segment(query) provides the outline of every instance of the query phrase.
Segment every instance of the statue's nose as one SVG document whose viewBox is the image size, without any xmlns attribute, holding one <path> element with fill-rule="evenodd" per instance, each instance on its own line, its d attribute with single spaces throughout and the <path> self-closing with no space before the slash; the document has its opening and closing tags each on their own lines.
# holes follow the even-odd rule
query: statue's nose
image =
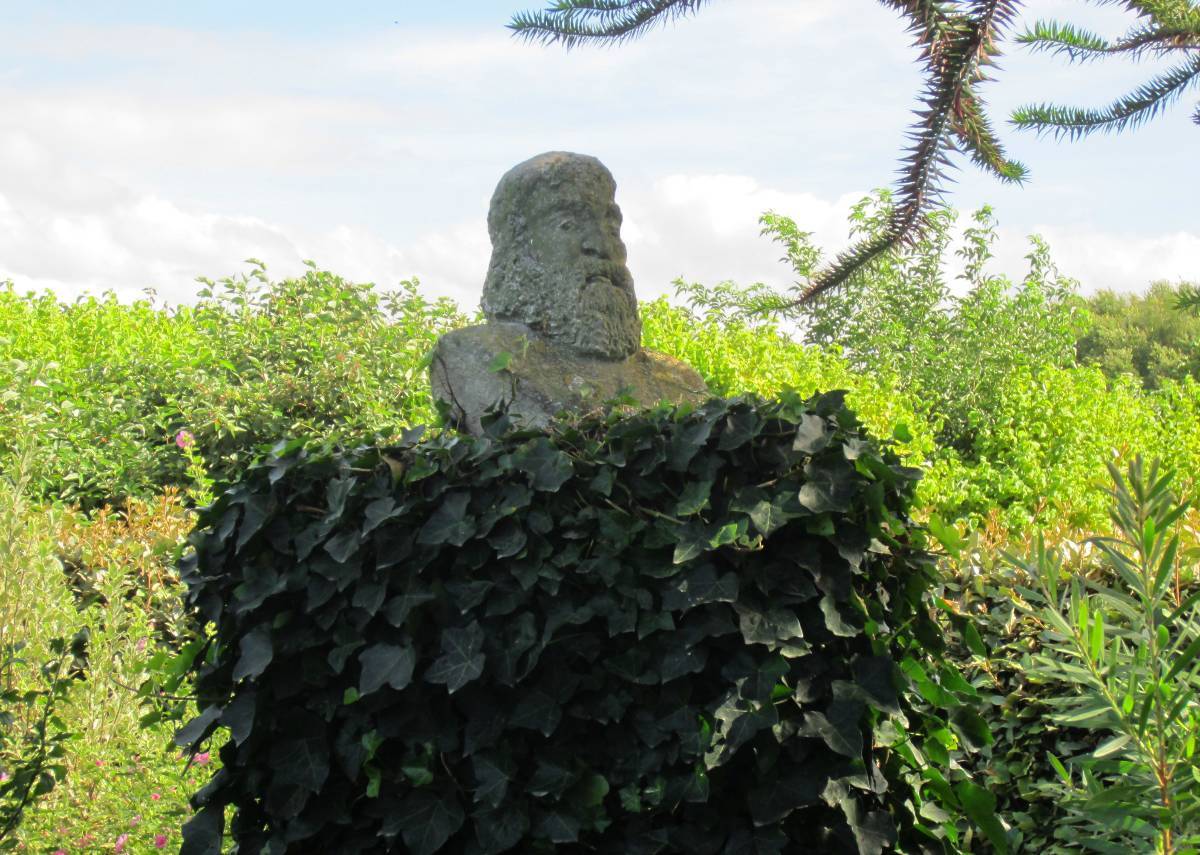
<svg viewBox="0 0 1200 855">
<path fill-rule="evenodd" d="M 598 232 L 590 230 L 583 235 L 581 242 L 581 252 L 587 257 L 606 259 L 611 261 L 609 249 L 606 242 Z"/>
</svg>

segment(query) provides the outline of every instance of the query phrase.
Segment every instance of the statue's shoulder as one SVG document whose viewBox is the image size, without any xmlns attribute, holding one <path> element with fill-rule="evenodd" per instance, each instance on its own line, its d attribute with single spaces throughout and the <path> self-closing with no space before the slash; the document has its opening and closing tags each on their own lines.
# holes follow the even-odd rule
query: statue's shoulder
<svg viewBox="0 0 1200 855">
<path fill-rule="evenodd" d="M 460 328 L 443 335 L 438 339 L 434 349 L 434 363 L 442 363 L 440 367 L 453 375 L 461 371 L 477 371 L 490 365 L 492 361 L 506 353 L 518 354 L 528 347 L 528 342 L 535 336 L 525 324 L 510 322 L 490 322 L 490 323 Z"/>
</svg>

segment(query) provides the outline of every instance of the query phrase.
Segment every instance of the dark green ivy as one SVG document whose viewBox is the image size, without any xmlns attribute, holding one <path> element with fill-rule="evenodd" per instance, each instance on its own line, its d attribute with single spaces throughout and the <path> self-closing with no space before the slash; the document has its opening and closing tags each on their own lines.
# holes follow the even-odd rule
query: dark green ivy
<svg viewBox="0 0 1200 855">
<path fill-rule="evenodd" d="M 218 852 L 229 834 L 241 853 L 697 853 L 950 851 L 956 813 L 978 810 L 985 791 L 965 780 L 952 785 L 924 745 L 955 736 L 970 745 L 990 739 L 970 704 L 971 687 L 945 670 L 943 633 L 931 609 L 932 563 L 915 541 L 906 515 L 917 474 L 869 439 L 837 393 L 802 401 L 715 400 L 701 407 L 591 417 L 542 432 L 515 431 L 498 415 L 484 438 L 414 435 L 397 447 L 340 452 L 282 443 L 203 513 L 183 570 L 190 600 L 213 635 L 194 666 L 201 710 L 179 736 L 192 749 L 225 727 L 220 770 L 194 800 L 199 812 L 185 828 L 184 855 Z"/>
</svg>

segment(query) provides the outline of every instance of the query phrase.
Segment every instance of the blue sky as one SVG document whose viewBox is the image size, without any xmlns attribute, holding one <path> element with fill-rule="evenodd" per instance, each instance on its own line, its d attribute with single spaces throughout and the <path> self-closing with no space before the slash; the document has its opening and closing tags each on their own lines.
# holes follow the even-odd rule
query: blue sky
<svg viewBox="0 0 1200 855">
<path fill-rule="evenodd" d="M 132 297 L 148 286 L 175 302 L 191 298 L 195 277 L 231 274 L 248 255 L 262 258 L 279 275 L 296 271 L 305 257 L 354 278 L 387 285 L 416 274 L 430 291 L 475 304 L 489 252 L 484 221 L 490 191 L 506 168 L 542 150 L 567 149 L 598 155 L 617 176 L 633 272 L 643 298 L 670 290 L 671 279 L 790 282 L 776 247 L 758 235 L 757 216 L 769 207 L 794 217 L 831 252 L 845 246 L 845 210 L 866 192 L 891 182 L 919 80 L 901 23 L 874 0 L 715 0 L 697 15 L 623 48 L 565 51 L 515 42 L 503 28 L 511 13 L 537 0 L 426 2 L 51 2 L 35 5 L 0 0 L 7 49 L 0 57 L 0 273 L 21 288 L 52 288 L 65 296 L 111 289 Z M 1068 145 L 1004 130 L 1012 154 L 1030 165 L 1034 179 L 1024 188 L 1006 188 L 964 163 L 949 199 L 963 211 L 990 202 L 1002 224 L 995 268 L 1019 278 L 1028 233 L 1046 236 L 1061 268 L 1091 289 L 1142 290 L 1152 278 L 1200 280 L 1200 217 L 1196 212 L 1200 135 L 1187 100 L 1138 132 Z M 1030 99 L 1099 103 L 1154 70 L 1117 65 L 1081 69 L 1013 49 L 989 94 L 997 118 Z M 1062 0 L 1029 0 L 1030 17 L 1066 17 L 1115 35 L 1128 23 L 1118 9 Z"/>
</svg>

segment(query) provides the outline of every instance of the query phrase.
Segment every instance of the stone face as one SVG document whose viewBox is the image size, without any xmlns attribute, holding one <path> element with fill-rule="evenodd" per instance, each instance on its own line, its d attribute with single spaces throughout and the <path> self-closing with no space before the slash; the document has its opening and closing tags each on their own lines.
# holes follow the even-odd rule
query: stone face
<svg viewBox="0 0 1200 855">
<path fill-rule="evenodd" d="M 556 152 L 543 154 L 519 164 L 502 177 L 492 197 L 488 218 L 489 234 L 493 248 L 482 297 L 482 307 L 488 320 L 523 322 L 544 337 L 583 355 L 609 359 L 626 359 L 639 349 L 641 328 L 632 277 L 626 265 L 627 253 L 620 236 L 621 213 L 615 202 L 615 183 L 609 171 L 594 157 Z"/>
<path fill-rule="evenodd" d="M 701 376 L 680 361 L 640 348 L 641 325 L 625 247 L 620 236 L 621 213 L 615 202 L 615 183 L 609 171 L 594 157 L 553 151 L 533 158 L 511 169 L 498 183 L 487 218 L 493 249 L 482 298 L 486 324 L 457 330 L 439 339 L 429 368 L 434 397 L 446 403 L 459 428 L 479 434 L 480 417 L 488 409 L 501 404 L 519 424 L 542 427 L 559 411 L 585 411 L 621 396 L 644 403 L 700 401 L 709 396 Z"/>
</svg>

